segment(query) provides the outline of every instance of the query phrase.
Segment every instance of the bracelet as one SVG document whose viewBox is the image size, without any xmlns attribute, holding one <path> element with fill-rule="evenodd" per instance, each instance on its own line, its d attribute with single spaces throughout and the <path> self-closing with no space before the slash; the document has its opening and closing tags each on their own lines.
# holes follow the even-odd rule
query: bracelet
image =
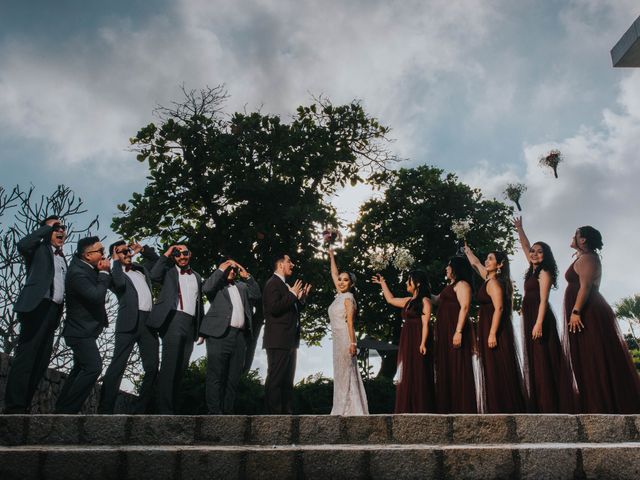
<svg viewBox="0 0 640 480">
<path fill-rule="evenodd" d="M 456 332 L 454 333 L 458 334 L 462 334 L 462 330 L 456 330 Z"/>
<path fill-rule="evenodd" d="M 357 345 L 357 343 L 352 342 L 350 345 L 358 346 Z"/>
</svg>

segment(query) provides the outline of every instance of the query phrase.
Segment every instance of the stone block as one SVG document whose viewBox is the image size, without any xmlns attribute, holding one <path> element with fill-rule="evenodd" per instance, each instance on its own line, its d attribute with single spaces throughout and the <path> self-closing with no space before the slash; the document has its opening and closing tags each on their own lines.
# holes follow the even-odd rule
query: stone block
<svg viewBox="0 0 640 480">
<path fill-rule="evenodd" d="M 178 450 L 174 449 L 144 446 L 133 449 L 128 449 L 126 453 L 126 480 L 133 480 L 148 479 L 159 480 L 172 480 L 177 477 L 175 476 L 178 464 Z"/>
<path fill-rule="evenodd" d="M 28 427 L 27 444 L 56 444 L 75 445 L 80 443 L 80 427 L 81 417 L 73 415 L 32 415 L 29 419 Z"/>
<path fill-rule="evenodd" d="M 219 450 L 207 449 L 197 450 L 183 450 L 181 461 L 181 479 L 216 479 L 233 480 L 242 478 L 241 470 L 242 464 L 242 452 L 238 450 L 226 449 Z"/>
<path fill-rule="evenodd" d="M 359 479 L 372 478 L 369 474 L 368 459 L 368 454 L 365 450 L 353 448 L 338 449 L 311 449 L 305 450 L 302 454 L 302 465 L 303 473 L 302 477 L 306 479 Z"/>
<path fill-rule="evenodd" d="M 272 445 L 286 445 L 292 443 L 292 436 L 293 430 L 292 426 L 293 420 L 293 416 L 268 415 L 270 416 L 254 416 L 250 417 L 250 443 L 267 446 Z"/>
<path fill-rule="evenodd" d="M 296 453 L 293 449 L 280 447 L 276 448 L 264 450 L 250 450 L 246 452 L 244 478 L 255 480 L 272 480 L 276 479 L 280 480 L 297 479 L 297 460 Z"/>
<path fill-rule="evenodd" d="M 452 443 L 457 444 L 501 443 L 509 442 L 509 423 L 510 417 L 506 415 L 458 415 L 453 417 L 453 436 Z"/>
<path fill-rule="evenodd" d="M 198 417 L 196 421 L 197 425 L 196 432 L 196 442 L 211 445 L 229 445 L 233 444 L 240 445 L 245 443 L 245 438 L 249 429 L 249 417 L 245 416 L 220 416 L 206 416 Z"/>
<path fill-rule="evenodd" d="M 129 417 L 117 415 L 87 415 L 84 419 L 82 440 L 84 444 L 93 445 L 122 445 L 126 443 L 127 422 Z"/>
<path fill-rule="evenodd" d="M 630 447 L 590 447 L 582 449 L 583 470 L 587 478 L 626 479 L 635 479 L 640 478 L 640 443 L 638 446 Z"/>
<path fill-rule="evenodd" d="M 39 458 L 40 452 L 36 450 L 17 450 L 9 448 L 4 448 L 0 447 L 0 479 L 5 480 L 35 480 L 39 478 Z"/>
<path fill-rule="evenodd" d="M 298 417 L 299 433 L 299 437 L 298 441 L 300 445 L 311 444 L 329 444 L 342 443 L 341 434 L 341 417 L 333 415 L 320 417 L 316 416 L 302 416 Z"/>
<path fill-rule="evenodd" d="M 366 444 L 380 444 L 387 443 L 391 440 L 389 427 L 390 417 L 386 415 L 373 415 L 369 416 L 364 416 L 342 417 L 342 439 L 341 443 Z"/>
<path fill-rule="evenodd" d="M 195 423 L 195 416 L 172 416 L 168 415 L 146 416 L 131 416 L 131 431 L 129 439 L 130 444 L 135 445 L 189 445 L 194 443 Z"/>
<path fill-rule="evenodd" d="M 369 461 L 369 471 L 372 477 L 381 480 L 407 480 L 416 479 L 438 478 L 439 474 L 438 468 L 438 460 L 435 448 L 420 448 L 418 449 L 407 449 L 371 451 Z"/>
<path fill-rule="evenodd" d="M 624 442 L 631 439 L 626 417 L 618 415 L 579 415 L 578 420 L 581 424 L 585 442 Z"/>
<path fill-rule="evenodd" d="M 445 477 L 453 479 L 482 479 L 515 478 L 516 468 L 513 459 L 511 448 L 495 448 L 447 448 L 443 449 L 443 465 Z"/>
<path fill-rule="evenodd" d="M 392 434 L 394 443 L 407 444 L 446 444 L 450 443 L 451 437 L 452 417 L 443 415 L 394 415 L 392 418 Z"/>
<path fill-rule="evenodd" d="M 580 441 L 578 423 L 576 417 L 572 415 L 520 415 L 514 416 L 516 427 L 517 440 L 523 443 L 557 442 L 561 443 L 570 442 L 568 443 Z"/>
<path fill-rule="evenodd" d="M 577 448 L 568 448 L 542 448 L 520 449 L 520 478 L 525 479 L 537 480 L 556 479 L 573 479 L 577 468 Z"/>
<path fill-rule="evenodd" d="M 74 448 L 59 448 L 47 450 L 45 463 L 43 469 L 45 479 L 86 480 L 110 480 L 118 477 L 120 459 L 118 451 L 113 449 L 90 450 Z"/>
<path fill-rule="evenodd" d="M 0 415 L 0 445 L 18 445 L 23 443 L 25 439 L 26 427 L 29 417 L 21 415 Z"/>
</svg>

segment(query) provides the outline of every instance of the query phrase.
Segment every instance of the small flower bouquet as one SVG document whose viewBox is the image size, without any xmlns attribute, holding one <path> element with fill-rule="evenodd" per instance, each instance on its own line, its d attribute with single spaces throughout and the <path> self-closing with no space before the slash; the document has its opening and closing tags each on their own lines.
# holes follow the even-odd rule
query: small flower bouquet
<svg viewBox="0 0 640 480">
<path fill-rule="evenodd" d="M 558 166 L 562 161 L 563 157 L 560 151 L 556 149 L 552 149 L 547 155 L 540 157 L 539 161 L 539 165 L 551 168 L 553 171 L 555 178 L 558 178 L 557 170 Z"/>
<path fill-rule="evenodd" d="M 515 204 L 519 211 L 523 210 L 522 209 L 520 203 L 521 198 L 523 194 L 527 189 L 526 185 L 522 183 L 517 183 L 513 184 L 508 184 L 504 192 L 505 199 L 511 200 Z"/>
<path fill-rule="evenodd" d="M 323 231 L 322 236 L 323 234 L 323 243 L 327 245 L 331 245 L 335 243 L 336 241 L 340 241 L 342 237 L 338 229 L 334 228 L 328 228 Z"/>
<path fill-rule="evenodd" d="M 401 247 L 396 250 L 393 260 L 393 264 L 395 268 L 402 271 L 407 270 L 411 268 L 415 262 L 415 259 L 410 253 L 407 249 Z"/>
<path fill-rule="evenodd" d="M 455 220 L 452 224 L 451 229 L 454 234 L 458 240 L 464 240 L 471 228 L 472 220 L 470 219 L 463 220 Z"/>
<path fill-rule="evenodd" d="M 369 254 L 369 266 L 375 271 L 381 271 L 388 267 L 390 262 L 390 258 L 389 254 L 385 251 L 381 249 L 377 249 Z"/>
</svg>

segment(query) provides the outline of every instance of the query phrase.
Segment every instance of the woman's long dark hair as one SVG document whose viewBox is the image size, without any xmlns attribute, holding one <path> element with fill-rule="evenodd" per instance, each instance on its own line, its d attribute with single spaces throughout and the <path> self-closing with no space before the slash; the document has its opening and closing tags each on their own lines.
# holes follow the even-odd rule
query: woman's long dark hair
<svg viewBox="0 0 640 480">
<path fill-rule="evenodd" d="M 460 281 L 466 281 L 471 287 L 472 283 L 473 274 L 471 266 L 469 262 L 466 258 L 457 256 L 449 259 L 448 265 L 451 267 L 454 279 L 453 284 L 455 284 Z"/>
<path fill-rule="evenodd" d="M 552 276 L 552 287 L 557 289 L 558 267 L 550 246 L 544 242 L 537 241 L 532 246 L 538 245 L 542 248 L 543 254 L 543 259 L 539 266 L 534 268 L 533 264 L 529 261 L 529 268 L 525 274 L 525 280 L 527 280 L 533 276 L 538 279 L 540 271 L 545 270 Z"/>
<path fill-rule="evenodd" d="M 498 264 L 503 264 L 499 267 L 500 273 L 496 273 L 496 278 L 499 282 L 503 290 L 503 294 L 504 312 L 507 312 L 511 315 L 513 303 L 513 283 L 511 279 L 509 259 L 506 253 L 501 251 L 492 251 Z"/>
<path fill-rule="evenodd" d="M 411 299 L 407 305 L 407 309 L 410 309 L 416 312 L 422 313 L 423 298 L 430 300 L 431 292 L 430 284 L 426 273 L 421 270 L 414 270 L 409 272 L 408 277 L 411 281 L 417 290 L 417 294 L 415 299 Z"/>
</svg>

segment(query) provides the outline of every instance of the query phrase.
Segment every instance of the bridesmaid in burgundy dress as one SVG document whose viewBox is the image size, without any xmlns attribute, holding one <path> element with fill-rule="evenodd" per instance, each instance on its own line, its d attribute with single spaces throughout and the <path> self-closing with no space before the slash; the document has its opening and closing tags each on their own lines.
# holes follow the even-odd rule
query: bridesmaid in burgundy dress
<svg viewBox="0 0 640 480">
<path fill-rule="evenodd" d="M 567 271 L 565 277 L 568 283 L 565 293 L 565 312 L 569 327 L 569 340 L 572 364 L 580 396 L 580 408 L 583 413 L 640 414 L 640 377 L 635 369 L 625 342 L 619 332 L 614 312 L 599 291 L 601 276 L 601 263 L 597 253 L 603 246 L 601 234 L 592 226 L 585 226 L 577 229 L 570 245 L 577 251 L 577 258 Z"/>
<path fill-rule="evenodd" d="M 476 394 L 472 359 L 473 335 L 468 316 L 472 294 L 471 283 L 472 272 L 468 261 L 461 257 L 452 257 L 445 271 L 449 283 L 438 296 L 432 298 L 437 305 L 435 357 L 436 373 L 436 396 L 437 412 L 442 414 L 455 413 L 477 413 Z"/>
<path fill-rule="evenodd" d="M 471 264 L 485 281 L 478 291 L 476 298 L 479 304 L 478 321 L 479 338 L 478 348 L 484 371 L 485 405 L 486 413 L 517 413 L 526 411 L 525 401 L 514 339 L 512 320 L 512 283 L 509 271 L 509 261 L 505 252 L 492 252 L 488 254 L 483 265 L 466 244 L 465 252 Z"/>
<path fill-rule="evenodd" d="M 525 354 L 524 368 L 525 382 L 529 396 L 529 412 L 534 413 L 574 413 L 577 398 L 570 366 L 558 334 L 556 319 L 549 305 L 549 296 L 551 288 L 557 288 L 558 271 L 556 262 L 549 245 L 543 242 L 537 242 L 531 245 L 522 227 L 522 217 L 517 217 L 514 221 L 523 251 L 529 262 L 529 268 L 525 276 L 524 293 L 522 304 L 522 312 Z"/>
<path fill-rule="evenodd" d="M 395 298 L 383 278 L 379 273 L 372 278 L 372 282 L 380 285 L 386 301 L 395 307 L 402 308 L 403 323 L 400 337 L 398 353 L 398 367 L 400 379 L 396 389 L 396 397 L 394 413 L 435 413 L 434 378 L 432 344 L 432 335 L 429 335 L 429 323 L 431 312 L 430 291 L 429 284 L 426 274 L 421 271 L 411 271 L 408 276 L 406 288 L 411 297 Z"/>
</svg>

